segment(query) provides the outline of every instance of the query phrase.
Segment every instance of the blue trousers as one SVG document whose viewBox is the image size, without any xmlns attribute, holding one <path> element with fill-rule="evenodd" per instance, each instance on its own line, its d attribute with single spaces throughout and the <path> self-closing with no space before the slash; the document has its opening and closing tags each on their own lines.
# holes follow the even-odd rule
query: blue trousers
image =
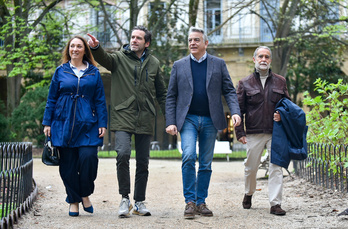
<svg viewBox="0 0 348 229">
<path fill-rule="evenodd" d="M 65 187 L 67 195 L 66 202 L 69 203 L 82 202 L 82 197 L 86 197 L 90 195 L 94 192 L 94 182 L 97 176 L 98 164 L 98 155 L 97 146 L 85 146 L 87 147 L 69 148 L 59 148 L 60 156 L 60 162 L 59 169 L 60 175 Z"/>
<path fill-rule="evenodd" d="M 183 190 L 186 203 L 193 202 L 199 205 L 204 203 L 208 195 L 208 190 L 212 171 L 211 166 L 213 158 L 217 130 L 214 126 L 210 117 L 200 116 L 188 114 L 180 132 L 182 144 L 181 144 L 183 153 L 182 156 L 182 168 Z M 196 144 L 198 138 L 199 155 L 198 159 L 199 163 L 198 173 L 196 175 L 196 169 L 195 164 L 197 159 Z"/>
</svg>

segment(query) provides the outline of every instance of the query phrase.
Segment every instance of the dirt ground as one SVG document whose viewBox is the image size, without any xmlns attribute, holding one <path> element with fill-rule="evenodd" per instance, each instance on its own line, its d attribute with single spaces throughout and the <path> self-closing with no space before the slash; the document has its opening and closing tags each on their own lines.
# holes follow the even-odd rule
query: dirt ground
<svg viewBox="0 0 348 229">
<path fill-rule="evenodd" d="M 192 220 L 183 219 L 183 214 L 185 205 L 182 193 L 181 166 L 181 160 L 150 160 L 150 172 L 147 193 L 146 205 L 153 215 L 148 217 L 132 215 L 128 218 L 119 219 L 117 213 L 121 198 L 119 194 L 116 179 L 116 159 L 100 159 L 95 191 L 90 198 L 95 209 L 95 214 L 85 213 L 80 205 L 80 217 L 68 217 L 68 205 L 65 201 L 65 190 L 59 175 L 57 167 L 50 167 L 43 165 L 39 159 L 34 159 L 34 178 L 38 185 L 38 196 L 30 212 L 22 216 L 14 228 L 132 228 L 348 228 L 348 216 L 337 217 L 338 213 L 348 208 L 347 195 L 312 185 L 299 178 L 287 176 L 284 179 L 283 202 L 282 206 L 288 213 L 284 216 L 276 216 L 269 213 L 270 209 L 267 192 L 267 180 L 262 179 L 265 170 L 259 170 L 258 191 L 254 194 L 252 207 L 249 211 L 242 208 L 242 202 L 244 186 L 243 177 L 243 162 L 239 161 L 235 162 L 219 161 L 213 162 L 213 170 L 208 197 L 206 201 L 208 206 L 214 213 L 214 217 L 202 217 L 198 216 Z M 132 185 L 134 180 L 135 161 L 131 159 Z M 288 175 L 285 169 L 283 175 Z"/>
</svg>

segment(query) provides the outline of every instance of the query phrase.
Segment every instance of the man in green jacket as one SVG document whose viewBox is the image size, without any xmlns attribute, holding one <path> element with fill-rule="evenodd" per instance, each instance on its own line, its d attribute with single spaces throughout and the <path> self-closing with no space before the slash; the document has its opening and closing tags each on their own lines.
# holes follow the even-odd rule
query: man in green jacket
<svg viewBox="0 0 348 229">
<path fill-rule="evenodd" d="M 111 54 L 105 52 L 103 48 L 99 45 L 99 41 L 93 36 L 88 34 L 90 38 L 88 42 L 92 50 L 92 54 L 97 62 L 111 72 L 111 87 L 110 130 L 115 132 L 115 149 L 117 153 L 117 172 L 119 192 L 122 196 L 119 211 L 119 217 L 127 217 L 133 208 L 133 214 L 147 216 L 151 215 L 150 211 L 146 208 L 144 204 L 146 189 L 148 178 L 148 172 L 150 141 L 154 133 L 154 126 L 156 113 L 155 104 L 155 99 L 159 104 L 164 115 L 165 109 L 166 89 L 163 77 L 160 73 L 160 68 L 158 59 L 151 55 L 148 49 L 151 42 L 151 33 L 143 26 L 135 26 L 132 30 L 130 43 L 123 46 L 121 50 Z M 129 199 L 130 189 L 130 181 L 129 162 L 131 154 L 131 138 L 133 134 L 135 138 L 136 162 L 135 184 L 134 193 L 135 206 L 133 207 Z"/>
</svg>

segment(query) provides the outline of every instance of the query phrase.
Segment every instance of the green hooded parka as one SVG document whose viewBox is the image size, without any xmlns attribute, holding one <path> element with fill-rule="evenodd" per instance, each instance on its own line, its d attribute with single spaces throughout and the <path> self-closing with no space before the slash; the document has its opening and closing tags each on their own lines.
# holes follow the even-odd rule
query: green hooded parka
<svg viewBox="0 0 348 229">
<path fill-rule="evenodd" d="M 120 50 L 111 54 L 106 52 L 101 46 L 92 50 L 93 56 L 97 62 L 111 72 L 111 88 L 110 129 L 112 131 L 124 131 L 136 134 L 146 134 L 153 135 L 155 122 L 156 111 L 155 107 L 155 99 L 157 100 L 161 108 L 163 115 L 165 112 L 166 88 L 163 77 L 160 73 L 159 60 L 149 53 L 149 49 L 145 49 L 145 55 L 142 60 L 132 51 L 128 49 L 129 45 L 124 45 Z"/>
</svg>

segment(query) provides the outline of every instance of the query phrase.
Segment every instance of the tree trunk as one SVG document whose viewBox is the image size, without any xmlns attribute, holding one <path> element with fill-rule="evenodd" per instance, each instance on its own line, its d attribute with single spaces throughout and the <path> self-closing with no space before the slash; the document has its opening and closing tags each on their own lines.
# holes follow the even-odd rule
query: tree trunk
<svg viewBox="0 0 348 229">
<path fill-rule="evenodd" d="M 7 78 L 7 116 L 10 117 L 14 109 L 19 105 L 21 96 L 21 81 L 22 77 L 17 75 L 18 76 L 8 77 Z M 7 71 L 10 72 L 9 69 L 13 67 L 11 66 L 9 66 Z"/>
<path fill-rule="evenodd" d="M 292 45 L 288 44 L 284 42 L 274 42 L 274 48 L 272 54 L 272 70 L 273 72 L 283 76 L 286 77 L 287 71 L 287 65 L 289 61 Z"/>
<path fill-rule="evenodd" d="M 281 8 L 278 22 L 277 27 L 276 35 L 274 41 L 274 49 L 272 55 L 273 55 L 272 62 L 272 71 L 286 77 L 287 71 L 287 66 L 289 61 L 290 55 L 293 45 L 292 41 L 287 40 L 289 33 L 290 33 L 292 24 L 297 10 L 300 2 L 300 0 L 285 0 Z"/>
<path fill-rule="evenodd" d="M 8 23 L 8 18 L 13 22 L 12 28 L 9 29 L 8 34 L 12 34 L 14 29 L 18 30 L 14 35 L 10 35 L 5 37 L 4 42 L 4 46 L 6 49 L 7 55 L 12 56 L 15 49 L 22 48 L 29 44 L 23 43 L 25 37 L 30 33 L 32 29 L 29 25 L 28 21 L 29 15 L 28 15 L 30 8 L 34 5 L 33 1 L 23 1 L 17 0 L 13 1 L 14 6 L 14 15 L 11 16 L 10 9 L 12 12 L 13 9 L 7 7 L 4 1 L 0 0 L 0 9 L 1 25 L 4 25 Z M 15 108 L 19 105 L 21 96 L 21 88 L 22 74 L 16 74 L 15 76 L 9 77 L 11 72 L 15 68 L 14 63 L 18 61 L 14 59 L 11 64 L 6 66 L 7 76 L 7 104 L 7 116 L 9 117 Z M 46 14 L 62 0 L 52 0 L 43 10 L 39 16 L 39 17 L 30 25 L 34 27 L 41 22 Z M 21 26 L 22 20 L 28 25 L 24 30 L 20 30 Z"/>
<path fill-rule="evenodd" d="M 189 27 L 194 26 L 196 25 L 197 15 L 199 3 L 199 0 L 190 0 L 189 3 Z"/>
<path fill-rule="evenodd" d="M 138 9 L 138 0 L 131 0 L 130 3 L 130 15 L 129 30 L 129 34 L 131 30 L 135 25 L 137 25 L 137 22 L 138 12 L 139 14 Z M 129 35 L 130 37 L 130 34 Z"/>
</svg>

